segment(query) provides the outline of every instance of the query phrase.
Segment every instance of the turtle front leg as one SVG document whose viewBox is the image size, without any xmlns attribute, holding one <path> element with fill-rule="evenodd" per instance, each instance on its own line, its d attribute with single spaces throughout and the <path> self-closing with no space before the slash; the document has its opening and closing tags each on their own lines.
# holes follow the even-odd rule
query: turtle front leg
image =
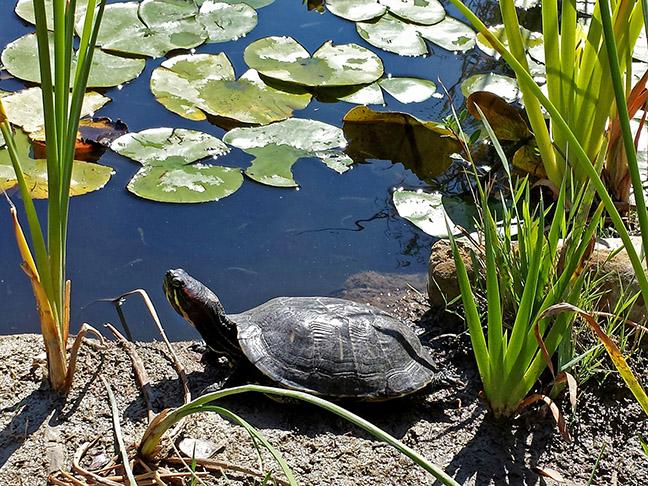
<svg viewBox="0 0 648 486">
<path fill-rule="evenodd" d="M 241 360 L 237 361 L 227 359 L 231 370 L 225 378 L 205 387 L 202 391 L 201 395 L 244 384 L 254 382 L 258 372 L 249 362 Z"/>
</svg>

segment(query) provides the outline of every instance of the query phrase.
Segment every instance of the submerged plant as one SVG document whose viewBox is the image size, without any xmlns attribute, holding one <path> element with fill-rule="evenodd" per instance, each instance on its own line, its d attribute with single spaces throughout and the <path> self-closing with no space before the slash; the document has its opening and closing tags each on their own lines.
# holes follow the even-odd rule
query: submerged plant
<svg viewBox="0 0 648 486">
<path fill-rule="evenodd" d="M 74 366 L 67 362 L 66 349 L 69 329 L 70 282 L 66 278 L 67 229 L 71 180 L 79 119 L 93 57 L 95 43 L 106 0 L 88 0 L 78 50 L 74 49 L 74 29 L 77 0 L 53 0 L 53 36 L 48 33 L 45 0 L 34 0 L 35 19 L 46 138 L 48 202 L 47 225 L 42 224 L 38 217 L 21 165 L 21 161 L 13 136 L 12 129 L 0 100 L 0 127 L 7 146 L 23 200 L 31 237 L 31 248 L 26 242 L 14 211 L 14 221 L 19 248 L 24 262 L 23 267 L 31 280 L 36 299 L 47 356 L 49 378 L 52 388 L 57 391 L 68 391 Z"/>
</svg>

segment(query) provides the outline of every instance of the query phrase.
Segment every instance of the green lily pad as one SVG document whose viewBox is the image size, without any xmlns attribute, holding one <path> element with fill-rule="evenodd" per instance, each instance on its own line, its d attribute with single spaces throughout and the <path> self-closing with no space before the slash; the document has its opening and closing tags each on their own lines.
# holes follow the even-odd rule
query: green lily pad
<svg viewBox="0 0 648 486">
<path fill-rule="evenodd" d="M 154 128 L 135 133 L 129 133 L 117 139 L 112 143 L 111 148 L 118 153 L 141 163 L 143 167 L 138 171 L 128 185 L 130 191 L 143 198 L 160 202 L 179 203 L 195 203 L 216 201 L 232 194 L 239 189 L 243 181 L 240 169 L 209 165 L 194 162 L 209 158 L 215 159 L 219 156 L 228 153 L 229 149 L 221 140 L 208 134 L 192 130 L 165 128 Z"/>
<path fill-rule="evenodd" d="M 383 73 L 383 64 L 379 57 L 367 49 L 355 44 L 333 45 L 330 41 L 325 43 L 311 56 L 306 49 L 291 37 L 267 37 L 253 42 L 245 49 L 244 56 L 247 65 L 262 74 L 271 78 L 304 86 L 317 87 L 347 86 L 371 83 L 377 80 Z"/>
<path fill-rule="evenodd" d="M 385 103 L 381 88 L 379 82 L 374 82 L 374 83 L 359 88 L 353 87 L 332 88 L 324 93 L 324 99 L 330 97 L 337 100 L 355 104 L 365 105 L 374 104 L 379 104 L 381 105 Z M 318 99 L 322 100 L 322 96 L 318 90 Z"/>
<path fill-rule="evenodd" d="M 290 119 L 262 127 L 248 128 L 235 128 L 224 135 L 223 140 L 227 143 L 241 149 L 255 157 L 250 167 L 244 173 L 252 179 L 263 184 L 278 187 L 297 187 L 298 183 L 294 179 L 291 168 L 298 159 L 305 157 L 316 157 L 338 173 L 347 171 L 353 162 L 342 151 L 346 144 L 343 132 L 338 128 L 319 121 L 298 119 Z"/>
<path fill-rule="evenodd" d="M 237 80 L 230 62 L 225 55 L 200 54 L 178 56 L 166 61 L 152 73 L 151 90 L 160 103 L 172 111 L 184 117 L 195 120 L 205 119 L 207 114 L 253 124 L 264 124 L 288 118 L 292 115 L 293 110 L 306 108 L 310 101 L 311 95 L 307 93 L 290 93 L 273 88 L 264 83 L 254 70 L 250 70 Z"/>
<path fill-rule="evenodd" d="M 88 81 L 88 87 L 111 87 L 125 83 L 137 77 L 144 69 L 145 61 L 141 59 L 126 58 L 106 53 L 101 50 L 96 50 L 93 57 L 93 61 Z M 27 34 L 8 44 L 0 56 L 0 60 L 10 74 L 20 79 L 35 83 L 40 83 L 40 75 L 37 52 L 36 34 Z M 53 64 L 53 37 L 50 32 L 50 44 L 51 58 Z M 76 59 L 72 64 L 72 73 L 76 68 Z"/>
<path fill-rule="evenodd" d="M 252 31 L 257 24 L 257 14 L 255 9 L 244 3 L 236 3 L 232 4 L 226 3 L 220 1 L 207 1 L 203 3 L 196 18 L 204 27 L 207 37 L 207 42 L 213 43 L 237 40 Z"/>
<path fill-rule="evenodd" d="M 326 0 L 326 9 L 335 15 L 354 22 L 374 19 L 382 15 L 387 11 L 387 7 L 378 1 L 366 0 Z"/>
<path fill-rule="evenodd" d="M 487 91 L 495 94 L 501 97 L 510 103 L 519 100 L 521 96 L 516 79 L 508 76 L 491 73 L 486 73 L 482 74 L 476 74 L 468 78 L 462 82 L 461 87 L 462 94 L 467 98 L 471 93 L 479 91 Z"/>
<path fill-rule="evenodd" d="M 158 202 L 175 203 L 199 203 L 217 201 L 231 195 L 239 189 L 243 181 L 241 170 L 227 167 L 195 164 L 193 165 L 177 167 L 173 166 L 146 166 L 139 170 L 127 186 L 128 190 L 140 197 Z"/>
<path fill-rule="evenodd" d="M 438 192 L 432 193 L 426 193 L 421 190 L 413 191 L 399 189 L 393 192 L 393 202 L 399 215 L 410 222 L 429 235 L 439 238 L 448 238 L 448 225 L 454 234 L 460 234 L 459 226 L 470 230 L 475 227 L 475 219 L 479 214 L 474 204 L 470 204 L 459 198 L 444 196 Z"/>
<path fill-rule="evenodd" d="M 35 24 L 35 18 L 33 0 L 19 0 L 16 5 L 15 9 L 15 13 L 24 20 L 31 24 Z M 48 27 L 49 30 L 53 30 L 53 0 L 44 0 L 45 9 Z M 76 10 L 75 14 L 78 20 L 84 14 L 87 7 L 87 0 L 77 0 L 76 5 Z"/>
<path fill-rule="evenodd" d="M 40 87 L 34 87 L 12 93 L 8 93 L 3 98 L 3 104 L 9 120 L 13 125 L 21 127 L 26 132 L 31 134 L 42 130 L 44 126 L 44 118 L 42 106 L 42 95 Z M 95 92 L 86 92 L 81 111 L 81 118 L 93 114 L 111 100 L 109 98 Z"/>
<path fill-rule="evenodd" d="M 400 102 L 406 104 L 406 103 L 421 102 L 425 101 L 431 97 L 436 93 L 436 84 L 429 80 L 414 78 L 394 78 L 386 78 L 379 81 L 381 87 Z"/>
<path fill-rule="evenodd" d="M 381 49 L 401 55 L 406 56 L 421 56 L 428 53 L 428 49 L 425 41 L 420 34 L 416 26 L 406 22 L 404 22 L 389 14 L 386 14 L 376 20 L 356 23 L 356 29 L 359 35 L 369 43 Z"/>
<path fill-rule="evenodd" d="M 247 5 L 255 9 L 259 9 L 272 4 L 276 0 L 217 0 L 222 3 L 235 4 L 242 3 Z M 197 6 L 201 6 L 207 0 L 194 0 Z"/>
<path fill-rule="evenodd" d="M 445 16 L 445 11 L 442 5 L 436 0 L 327 0 L 326 5 L 327 9 L 335 15 L 355 22 L 371 20 L 381 16 L 388 11 L 394 15 L 409 22 L 424 25 L 431 25 L 441 21 Z"/>
<path fill-rule="evenodd" d="M 543 37 L 541 33 L 531 31 L 523 27 L 520 27 L 524 47 L 531 58 L 540 63 L 544 64 L 544 48 Z M 499 55 L 483 35 L 480 33 L 476 35 L 477 45 L 487 55 L 499 58 Z M 509 47 L 506 33 L 504 25 L 500 24 L 495 26 L 489 27 L 489 31 L 507 48 Z"/>
<path fill-rule="evenodd" d="M 208 134 L 192 130 L 165 128 L 155 128 L 133 133 L 129 133 L 118 138 L 111 145 L 111 149 L 119 154 L 137 161 L 143 165 L 154 166 L 186 165 L 210 157 L 215 158 L 229 152 L 229 148 L 219 139 Z"/>
<path fill-rule="evenodd" d="M 146 0 L 141 3 L 119 3 L 107 5 L 103 17 L 96 44 L 105 50 L 139 56 L 159 57 L 174 49 L 188 49 L 201 45 L 206 39 L 206 34 L 202 24 L 196 21 L 193 15 L 197 13 L 196 7 L 189 2 L 173 2 L 158 0 Z"/>
<path fill-rule="evenodd" d="M 198 106 L 202 101 L 197 88 L 210 79 L 221 79 L 234 80 L 235 76 L 233 68 L 225 54 L 221 53 L 217 55 L 209 54 L 198 54 L 177 56 L 163 62 L 160 67 L 155 69 L 152 74 L 150 83 L 151 91 L 159 102 L 171 111 L 189 119 L 198 121 L 206 119 L 206 115 Z"/>
<path fill-rule="evenodd" d="M 361 37 L 371 44 L 384 50 L 406 56 L 420 56 L 429 53 L 425 40 L 429 40 L 443 48 L 452 51 L 465 51 L 473 47 L 475 43 L 475 33 L 469 26 L 455 19 L 448 17 L 433 25 L 419 25 L 406 22 L 388 13 L 378 19 L 366 22 L 356 22 L 356 29 Z"/>
<path fill-rule="evenodd" d="M 14 135 L 22 170 L 32 198 L 39 199 L 47 198 L 48 193 L 47 180 L 47 161 L 43 159 L 34 160 L 29 157 L 31 146 L 28 136 L 22 130 L 17 130 Z M 82 195 L 103 188 L 112 175 L 112 168 L 93 163 L 78 161 L 74 161 L 72 171 L 70 190 L 70 196 Z M 18 183 L 7 148 L 0 150 L 0 192 L 15 187 Z"/>
<path fill-rule="evenodd" d="M 386 5 L 391 13 L 401 18 L 414 23 L 425 25 L 433 25 L 443 20 L 446 15 L 442 4 L 436 0 L 379 0 L 381 4 Z"/>
<path fill-rule="evenodd" d="M 433 122 L 422 121 L 406 113 L 390 112 L 378 112 L 363 106 L 352 108 L 345 116 L 343 128 L 345 138 L 349 141 L 345 151 L 355 162 L 362 162 L 372 159 L 388 160 L 394 163 L 401 163 L 416 174 L 420 179 L 429 181 L 443 173 L 451 164 L 451 154 L 462 152 L 462 146 L 452 132 Z"/>
</svg>

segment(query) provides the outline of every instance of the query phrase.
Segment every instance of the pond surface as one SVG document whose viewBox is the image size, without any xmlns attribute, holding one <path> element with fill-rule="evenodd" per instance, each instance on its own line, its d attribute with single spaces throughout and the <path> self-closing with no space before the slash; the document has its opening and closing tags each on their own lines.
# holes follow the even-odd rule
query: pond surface
<svg viewBox="0 0 648 486">
<path fill-rule="evenodd" d="M 378 159 L 357 165 L 341 176 L 314 159 L 302 159 L 293 167 L 300 189 L 281 189 L 260 185 L 246 178 L 243 187 L 233 195 L 215 203 L 178 205 L 156 203 L 138 198 L 127 191 L 126 186 L 140 165 L 108 150 L 99 162 L 114 168 L 115 174 L 103 190 L 72 199 L 69 235 L 69 276 L 73 282 L 72 329 L 87 321 L 97 326 L 118 319 L 111 305 L 99 301 L 138 287 L 148 290 L 170 337 L 177 340 L 196 336 L 166 302 L 161 290 L 162 276 L 168 268 L 183 267 L 218 293 L 227 312 L 239 312 L 279 295 L 329 295 L 342 288 L 348 276 L 365 271 L 412 274 L 425 272 L 432 239 L 398 216 L 391 202 L 391 191 L 397 187 L 417 188 L 424 185 L 415 174 L 400 165 Z M 329 38 L 337 43 L 358 43 L 380 55 L 388 74 L 439 80 L 447 87 L 457 108 L 463 103 L 459 82 L 474 73 L 502 69 L 475 47 L 466 53 L 454 54 L 430 44 L 431 57 L 403 57 L 380 50 L 361 40 L 353 24 L 329 13 L 310 11 L 297 0 L 277 0 L 274 4 L 258 10 L 259 24 L 247 37 L 235 42 L 202 45 L 196 52 L 226 52 L 239 76 L 246 70 L 242 52 L 250 42 L 269 35 L 291 35 L 312 53 Z M 162 126 L 198 129 L 222 138 L 224 130 L 207 122 L 190 121 L 175 115 L 156 102 L 149 90 L 150 73 L 166 58 L 148 60 L 143 75 L 119 89 L 108 89 L 103 93 L 114 100 L 96 114 L 125 121 L 132 132 Z M 6 208 L 0 210 L 0 333 L 35 332 L 39 330 L 30 284 L 18 265 L 19 259 Z M 448 98 L 434 98 L 422 103 L 403 105 L 386 94 L 386 106 L 373 108 L 408 112 L 422 119 L 438 120 L 450 114 Z M 14 0 L 0 0 L 0 47 L 34 29 L 13 14 Z M 309 118 L 340 126 L 343 115 L 355 105 L 344 103 L 322 103 L 314 99 L 306 109 L 296 112 L 294 117 Z M 150 339 L 157 335 L 139 305 L 130 302 L 124 307 L 136 339 Z M 217 163 L 234 167 L 247 167 L 252 157 L 235 148 Z M 25 84 L 6 75 L 0 77 L 0 90 L 23 90 Z M 475 10 L 493 11 L 492 4 L 471 5 Z M 14 188 L 8 194 L 20 207 L 20 198 Z M 463 20 L 452 7 L 445 4 L 448 14 Z M 45 206 L 42 201 L 37 203 L 41 213 Z"/>
</svg>

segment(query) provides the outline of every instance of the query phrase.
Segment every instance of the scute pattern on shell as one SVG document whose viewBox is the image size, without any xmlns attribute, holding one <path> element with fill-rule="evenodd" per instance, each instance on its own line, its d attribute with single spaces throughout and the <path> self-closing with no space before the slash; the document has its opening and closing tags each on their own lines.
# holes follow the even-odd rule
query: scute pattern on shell
<svg viewBox="0 0 648 486">
<path fill-rule="evenodd" d="M 424 387 L 436 378 L 434 362 L 410 328 L 404 323 L 387 313 L 374 307 L 341 299 L 318 297 L 281 297 L 238 315 L 229 316 L 237 325 L 240 345 L 250 362 L 271 379 L 287 387 L 334 398 L 385 399 L 406 395 Z"/>
</svg>

